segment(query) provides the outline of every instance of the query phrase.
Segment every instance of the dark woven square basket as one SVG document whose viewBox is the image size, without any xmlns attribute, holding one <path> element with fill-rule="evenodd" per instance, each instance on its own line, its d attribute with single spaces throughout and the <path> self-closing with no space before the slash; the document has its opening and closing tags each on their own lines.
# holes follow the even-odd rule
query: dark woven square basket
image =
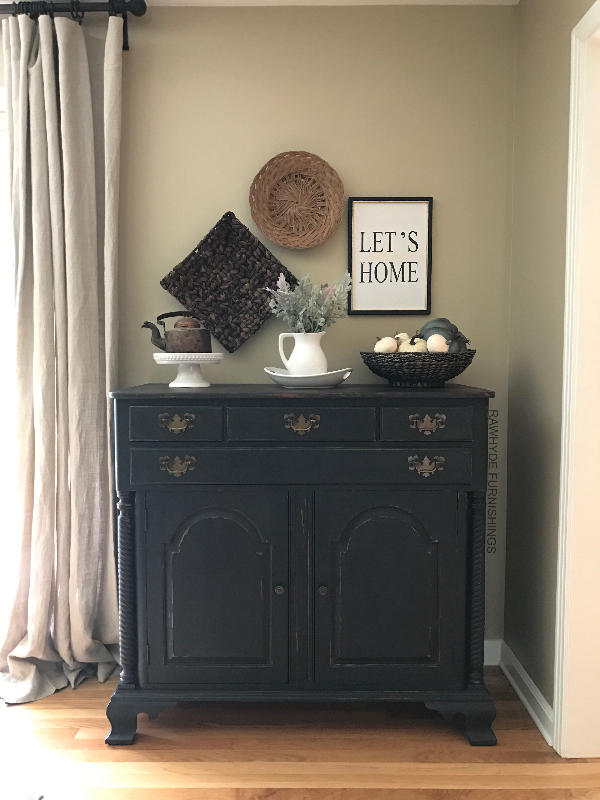
<svg viewBox="0 0 600 800">
<path fill-rule="evenodd" d="M 378 353 L 370 351 L 362 351 L 361 355 L 365 364 L 375 374 L 388 380 L 391 386 L 401 388 L 442 388 L 445 382 L 461 374 L 471 363 L 477 350 L 468 350 L 463 353 L 452 354 L 448 353 Z"/>
<path fill-rule="evenodd" d="M 281 272 L 293 288 L 298 281 L 232 212 L 227 212 L 188 256 L 161 280 L 161 286 L 169 292 L 189 311 L 201 320 L 214 337 L 232 354 L 273 315 L 269 305 L 270 296 L 265 287 L 275 287 Z"/>
</svg>

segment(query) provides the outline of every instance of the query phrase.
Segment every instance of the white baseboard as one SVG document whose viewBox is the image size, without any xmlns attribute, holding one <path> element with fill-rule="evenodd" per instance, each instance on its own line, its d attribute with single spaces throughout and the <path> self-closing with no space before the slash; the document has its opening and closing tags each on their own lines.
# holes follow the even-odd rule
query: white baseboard
<svg viewBox="0 0 600 800">
<path fill-rule="evenodd" d="M 501 653 L 499 663 L 500 667 L 511 684 L 538 728 L 549 745 L 553 747 L 554 729 L 554 711 L 542 694 L 511 649 L 505 642 L 501 640 Z"/>
<path fill-rule="evenodd" d="M 501 659 L 501 648 L 503 640 L 499 639 L 486 639 L 484 643 L 484 664 L 487 666 L 499 666 Z"/>
</svg>

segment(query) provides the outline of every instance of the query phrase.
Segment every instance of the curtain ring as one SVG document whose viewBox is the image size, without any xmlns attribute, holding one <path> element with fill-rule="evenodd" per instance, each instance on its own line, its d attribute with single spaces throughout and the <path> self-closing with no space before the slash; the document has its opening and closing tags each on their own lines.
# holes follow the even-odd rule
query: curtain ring
<svg viewBox="0 0 600 800">
<path fill-rule="evenodd" d="M 122 11 L 123 25 L 123 51 L 129 51 L 128 30 L 128 19 L 126 10 Z"/>
<path fill-rule="evenodd" d="M 108 12 L 109 16 L 122 16 L 123 20 L 123 50 L 129 50 L 128 33 L 127 3 L 123 0 L 108 0 Z"/>
<path fill-rule="evenodd" d="M 77 22 L 80 26 L 84 17 L 84 11 L 80 7 L 79 0 L 71 0 L 70 5 L 70 14 L 72 19 Z"/>
<path fill-rule="evenodd" d="M 45 14 L 45 2 L 42 0 L 36 0 L 30 4 L 30 8 L 29 15 L 32 20 L 38 19 L 41 15 Z"/>
</svg>

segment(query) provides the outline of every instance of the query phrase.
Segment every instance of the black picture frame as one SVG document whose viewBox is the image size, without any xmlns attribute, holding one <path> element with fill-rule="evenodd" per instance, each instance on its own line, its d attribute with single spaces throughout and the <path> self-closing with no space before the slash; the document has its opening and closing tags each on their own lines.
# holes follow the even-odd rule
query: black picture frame
<svg viewBox="0 0 600 800">
<path fill-rule="evenodd" d="M 351 288 L 348 294 L 348 315 L 431 315 L 432 238 L 433 197 L 348 197 L 348 271 L 353 280 Z M 426 276 L 426 286 L 423 303 L 417 307 L 407 308 L 357 308 L 354 300 L 358 291 L 355 279 L 355 263 L 353 247 L 354 243 L 354 230 L 355 206 L 359 203 L 386 203 L 427 204 L 427 230 L 426 234 L 427 250 L 424 263 L 420 266 L 420 272 Z M 389 272 L 398 280 L 396 271 L 392 262 L 392 268 Z M 402 274 L 404 283 L 404 263 L 412 264 L 417 262 L 402 262 Z M 387 281 L 379 282 L 381 286 L 388 282 Z M 409 265 L 409 279 L 412 269 Z M 359 305 L 365 305 L 363 300 Z M 417 233 L 412 229 L 410 233 Z M 378 266 L 385 262 L 378 262 Z"/>
</svg>

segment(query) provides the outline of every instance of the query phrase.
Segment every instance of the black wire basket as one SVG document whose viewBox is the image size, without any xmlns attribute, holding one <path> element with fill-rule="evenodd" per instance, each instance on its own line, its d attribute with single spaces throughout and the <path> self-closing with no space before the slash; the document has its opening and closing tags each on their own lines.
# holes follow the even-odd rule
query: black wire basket
<svg viewBox="0 0 600 800">
<path fill-rule="evenodd" d="M 391 386 L 402 388 L 442 388 L 445 382 L 461 374 L 471 363 L 477 350 L 468 350 L 463 353 L 378 353 L 370 351 L 362 351 L 361 355 L 365 364 L 375 374 L 388 380 Z"/>
</svg>

